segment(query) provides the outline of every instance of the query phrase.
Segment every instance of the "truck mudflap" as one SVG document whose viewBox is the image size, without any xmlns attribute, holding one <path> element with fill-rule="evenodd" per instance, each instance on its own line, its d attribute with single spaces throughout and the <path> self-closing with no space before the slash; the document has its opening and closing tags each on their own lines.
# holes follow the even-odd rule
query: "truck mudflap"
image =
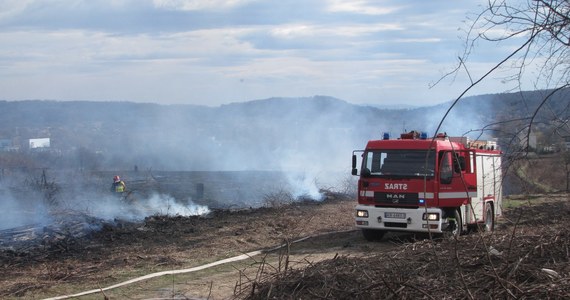
<svg viewBox="0 0 570 300">
<path fill-rule="evenodd" d="M 438 208 L 427 208 L 423 207 L 417 208 L 399 208 L 379 207 L 363 205 L 358 205 L 355 207 L 356 211 L 355 223 L 357 228 L 387 231 L 427 232 L 440 233 L 451 230 L 454 225 L 454 220 L 443 218 L 444 214 L 442 210 Z"/>
</svg>

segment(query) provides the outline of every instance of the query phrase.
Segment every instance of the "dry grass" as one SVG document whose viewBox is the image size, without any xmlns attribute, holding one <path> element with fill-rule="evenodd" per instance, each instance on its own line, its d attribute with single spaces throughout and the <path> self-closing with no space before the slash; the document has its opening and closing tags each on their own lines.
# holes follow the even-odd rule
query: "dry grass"
<svg viewBox="0 0 570 300">
<path fill-rule="evenodd" d="M 570 205 L 565 196 L 563 201 L 549 201 L 530 206 L 526 205 L 507 211 L 505 220 L 494 233 L 475 233 L 455 239 L 449 239 L 433 241 L 425 240 L 404 244 L 395 250 L 366 257 L 339 256 L 333 259 L 313 264 L 305 268 L 297 269 L 271 268 L 267 266 L 260 267 L 259 276 L 248 283 L 248 288 L 241 287 L 237 297 L 241 299 L 466 299 L 504 299 L 508 298 L 523 299 L 570 299 L 570 234 L 568 230 L 570 223 Z"/>
</svg>

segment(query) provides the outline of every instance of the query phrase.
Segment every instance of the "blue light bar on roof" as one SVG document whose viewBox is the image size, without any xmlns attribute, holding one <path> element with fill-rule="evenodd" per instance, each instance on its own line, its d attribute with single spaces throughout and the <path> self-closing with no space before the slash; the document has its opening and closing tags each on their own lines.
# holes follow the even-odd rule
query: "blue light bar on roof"
<svg viewBox="0 0 570 300">
<path fill-rule="evenodd" d="M 383 135 L 383 139 L 385 140 L 389 140 L 390 138 L 390 134 L 388 132 L 384 132 Z"/>
<path fill-rule="evenodd" d="M 420 138 L 425 140 L 426 138 L 427 140 L 428 134 L 427 136 L 427 132 L 421 132 Z"/>
</svg>

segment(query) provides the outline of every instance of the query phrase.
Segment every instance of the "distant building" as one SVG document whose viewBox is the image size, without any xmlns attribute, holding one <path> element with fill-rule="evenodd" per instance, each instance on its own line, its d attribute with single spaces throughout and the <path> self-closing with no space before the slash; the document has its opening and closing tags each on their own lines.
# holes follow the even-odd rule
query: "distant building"
<svg viewBox="0 0 570 300">
<path fill-rule="evenodd" d="M 32 150 L 42 148 L 50 148 L 50 138 L 37 138 L 35 139 L 29 139 L 29 149 Z"/>
<path fill-rule="evenodd" d="M 521 131 L 517 136 L 519 140 L 519 144 L 524 150 L 528 146 L 532 150 L 537 149 L 537 134 L 531 131 L 530 133 L 526 131 Z"/>
<path fill-rule="evenodd" d="M 556 145 L 546 145 L 542 147 L 542 152 L 545 153 L 552 153 L 557 152 L 558 148 L 557 149 Z"/>
<path fill-rule="evenodd" d="M 497 143 L 497 139 L 492 139 L 488 140 L 476 140 L 470 143 L 471 148 L 485 149 L 490 150 L 494 150 L 498 149 Z"/>
<path fill-rule="evenodd" d="M 0 151 L 10 151 L 8 150 L 12 147 L 12 143 L 11 139 L 0 139 Z"/>
<path fill-rule="evenodd" d="M 537 137 L 535 133 L 531 132 L 528 138 L 528 142 L 529 146 L 536 150 L 537 147 Z"/>
</svg>

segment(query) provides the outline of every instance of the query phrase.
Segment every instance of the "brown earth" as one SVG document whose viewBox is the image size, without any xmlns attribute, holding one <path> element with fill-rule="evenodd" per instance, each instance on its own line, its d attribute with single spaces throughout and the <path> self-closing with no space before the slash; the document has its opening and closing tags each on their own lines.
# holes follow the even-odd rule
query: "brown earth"
<svg viewBox="0 0 570 300">
<path fill-rule="evenodd" d="M 491 298 L 542 298 L 561 299 L 570 297 L 569 234 L 569 205 L 567 195 L 550 195 L 531 200 L 509 200 L 522 206 L 508 209 L 493 234 L 473 233 L 454 240 L 416 240 L 413 235 L 388 235 L 379 243 L 366 242 L 354 228 L 352 213 L 355 202 L 344 195 L 329 193 L 323 202 L 307 201 L 279 207 L 234 211 L 220 210 L 203 217 L 148 217 L 143 224 L 122 222 L 107 225 L 89 235 L 79 238 L 66 237 L 44 241 L 43 245 L 15 250 L 5 249 L 0 252 L 0 298 L 5 299 L 19 298 L 38 299 L 74 294 L 95 289 L 101 289 L 141 276 L 162 271 L 187 269 L 261 249 L 271 249 L 285 243 L 284 247 L 237 261 L 194 272 L 161 276 L 112 289 L 104 290 L 76 299 L 226 299 L 230 298 L 313 299 L 319 298 L 342 299 Z M 306 237 L 311 237 L 302 241 L 293 242 Z"/>
</svg>

